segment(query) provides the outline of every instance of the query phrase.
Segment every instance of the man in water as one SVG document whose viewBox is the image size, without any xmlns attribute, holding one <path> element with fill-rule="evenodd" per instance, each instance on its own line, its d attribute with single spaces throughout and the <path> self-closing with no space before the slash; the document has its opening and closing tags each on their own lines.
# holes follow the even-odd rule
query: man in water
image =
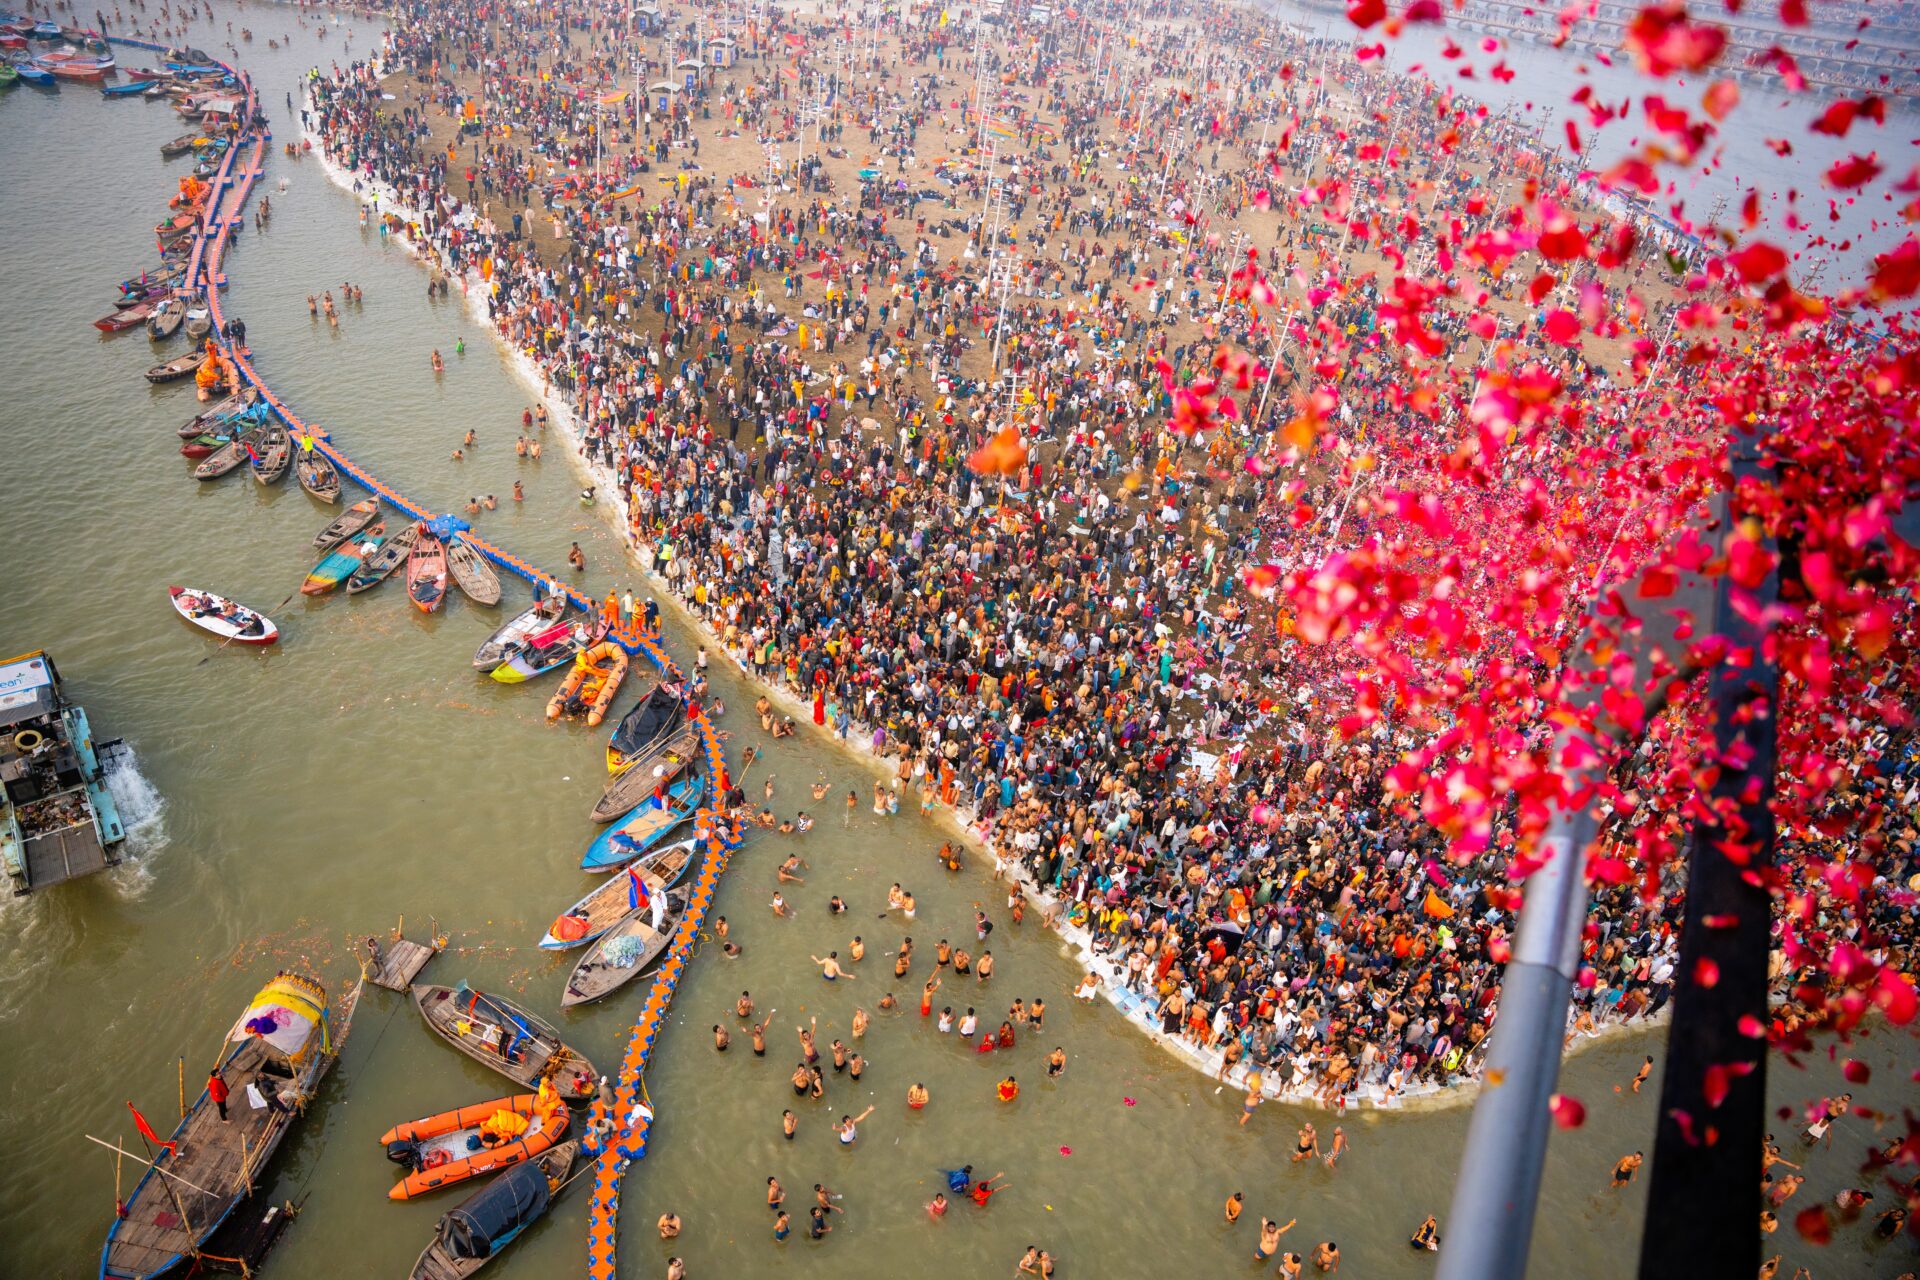
<svg viewBox="0 0 1920 1280">
<path fill-rule="evenodd" d="M 1260 1223 L 1259 1240 L 1254 1251 L 1255 1261 L 1263 1263 L 1278 1251 L 1280 1238 L 1284 1233 L 1292 1228 L 1297 1220 L 1291 1220 L 1283 1226 L 1263 1216 Z"/>
</svg>

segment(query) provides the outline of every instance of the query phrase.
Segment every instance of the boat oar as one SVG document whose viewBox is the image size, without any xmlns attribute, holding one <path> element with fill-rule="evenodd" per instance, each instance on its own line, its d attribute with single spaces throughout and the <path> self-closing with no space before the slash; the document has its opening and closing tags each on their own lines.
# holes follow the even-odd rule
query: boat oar
<svg viewBox="0 0 1920 1280">
<path fill-rule="evenodd" d="M 278 612 L 289 604 L 294 594 L 299 594 L 297 589 L 273 608 L 270 612 Z M 221 652 L 229 645 L 239 638 L 239 633 L 237 632 L 215 650 L 216 655 Z M 197 663 L 196 667 L 210 661 L 214 655 L 207 655 Z M 265 615 L 255 615 L 261 617 Z"/>
</svg>

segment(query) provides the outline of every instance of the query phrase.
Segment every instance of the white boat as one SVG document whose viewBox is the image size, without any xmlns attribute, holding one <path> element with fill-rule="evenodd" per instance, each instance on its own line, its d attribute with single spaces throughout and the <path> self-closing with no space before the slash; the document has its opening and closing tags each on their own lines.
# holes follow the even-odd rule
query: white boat
<svg viewBox="0 0 1920 1280">
<path fill-rule="evenodd" d="M 243 644 L 264 646 L 275 643 L 279 637 L 278 627 L 266 616 L 209 591 L 170 586 L 168 590 L 175 610 L 188 622 L 226 641 Z"/>
</svg>

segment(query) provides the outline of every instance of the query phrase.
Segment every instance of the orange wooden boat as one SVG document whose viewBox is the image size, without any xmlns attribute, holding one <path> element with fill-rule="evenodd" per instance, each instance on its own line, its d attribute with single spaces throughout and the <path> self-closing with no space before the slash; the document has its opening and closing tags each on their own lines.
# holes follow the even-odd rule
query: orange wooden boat
<svg viewBox="0 0 1920 1280">
<path fill-rule="evenodd" d="M 390 1159 L 409 1168 L 407 1176 L 389 1191 L 389 1199 L 404 1200 L 523 1162 L 547 1151 L 565 1134 L 571 1115 L 558 1094 L 548 1091 L 543 1095 L 524 1094 L 495 1099 L 397 1125 L 381 1136 Z"/>
</svg>

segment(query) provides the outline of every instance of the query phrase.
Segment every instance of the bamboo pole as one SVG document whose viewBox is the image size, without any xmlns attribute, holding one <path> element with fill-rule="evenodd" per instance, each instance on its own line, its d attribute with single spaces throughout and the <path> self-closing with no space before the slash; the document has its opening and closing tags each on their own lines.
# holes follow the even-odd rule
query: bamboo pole
<svg viewBox="0 0 1920 1280">
<path fill-rule="evenodd" d="M 184 1097 L 184 1055 L 177 1057 L 178 1093 L 178 1101 L 180 1117 L 183 1121 L 186 1116 L 186 1109 Z"/>
<path fill-rule="evenodd" d="M 160 1167 L 151 1160 L 143 1160 L 139 1157 L 134 1156 L 117 1143 L 110 1143 L 89 1134 L 84 1134 L 87 1139 L 118 1153 L 122 1156 L 147 1165 L 164 1178 L 179 1182 L 203 1194 L 210 1195 L 214 1194 L 192 1182 Z M 150 1155 L 153 1149 L 142 1140 Z"/>
</svg>

